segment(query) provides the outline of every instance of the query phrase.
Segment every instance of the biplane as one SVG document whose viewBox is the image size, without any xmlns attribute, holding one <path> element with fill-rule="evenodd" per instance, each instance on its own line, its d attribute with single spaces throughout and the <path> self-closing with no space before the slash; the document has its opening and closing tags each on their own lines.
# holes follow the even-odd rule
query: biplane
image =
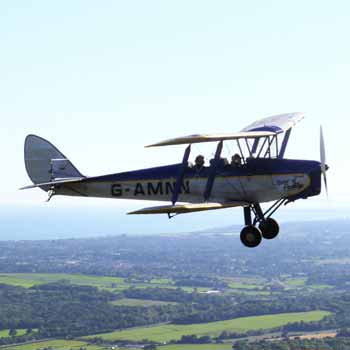
<svg viewBox="0 0 350 350">
<path fill-rule="evenodd" d="M 166 214 L 170 218 L 176 215 L 187 213 L 236 207 L 243 207 L 244 221 L 245 225 L 240 234 L 241 242 L 248 247 L 257 247 L 263 239 L 273 239 L 279 234 L 279 225 L 271 216 L 282 206 L 297 200 L 319 195 L 321 191 L 321 175 L 323 175 L 325 186 L 327 190 L 325 149 L 322 128 L 320 132 L 320 145 L 321 161 L 285 159 L 284 155 L 293 127 L 305 117 L 302 113 L 288 113 L 262 119 L 248 126 L 239 132 L 227 134 L 206 134 L 192 135 L 166 140 L 145 147 L 159 147 L 177 145 L 186 145 L 181 163 L 138 170 L 99 176 L 84 176 L 77 169 L 58 149 L 45 139 L 35 135 L 27 135 L 25 142 L 24 154 L 26 170 L 33 184 L 22 189 L 39 188 L 48 192 L 48 200 L 56 195 L 163 201 L 169 204 L 144 208 L 127 214 Z M 192 165 L 190 161 L 191 148 L 196 143 L 215 143 L 215 153 L 209 164 L 203 163 L 203 157 L 196 157 L 202 161 Z M 223 143 L 228 143 L 232 150 L 232 161 L 222 157 Z M 262 210 L 261 203 L 273 202 L 266 210 Z"/>
</svg>

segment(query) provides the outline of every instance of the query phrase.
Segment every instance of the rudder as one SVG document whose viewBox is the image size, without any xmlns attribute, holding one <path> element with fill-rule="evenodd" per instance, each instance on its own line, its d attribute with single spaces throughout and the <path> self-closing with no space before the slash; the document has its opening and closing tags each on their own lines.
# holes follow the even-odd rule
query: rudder
<svg viewBox="0 0 350 350">
<path fill-rule="evenodd" d="M 25 166 L 28 175 L 34 184 L 44 183 L 52 181 L 56 179 L 63 179 L 67 178 L 84 177 L 67 158 L 53 145 L 48 141 L 36 135 L 28 135 L 25 140 L 24 153 Z"/>
</svg>

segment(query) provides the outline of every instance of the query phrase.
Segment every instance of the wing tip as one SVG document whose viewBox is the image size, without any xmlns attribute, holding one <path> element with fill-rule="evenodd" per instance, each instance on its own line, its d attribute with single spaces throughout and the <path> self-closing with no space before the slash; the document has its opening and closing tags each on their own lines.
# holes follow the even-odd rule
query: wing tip
<svg viewBox="0 0 350 350">
<path fill-rule="evenodd" d="M 28 185 L 26 186 L 21 187 L 17 190 L 24 190 L 31 189 L 35 187 L 34 185 Z"/>
</svg>

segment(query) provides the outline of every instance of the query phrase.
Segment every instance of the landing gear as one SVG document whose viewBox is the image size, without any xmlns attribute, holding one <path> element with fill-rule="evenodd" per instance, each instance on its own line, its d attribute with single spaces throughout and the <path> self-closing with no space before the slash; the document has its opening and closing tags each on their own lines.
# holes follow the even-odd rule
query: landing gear
<svg viewBox="0 0 350 350">
<path fill-rule="evenodd" d="M 261 242 L 262 238 L 267 239 L 273 239 L 278 235 L 279 231 L 279 226 L 276 220 L 270 217 L 282 204 L 286 202 L 283 198 L 274 204 L 264 213 L 261 208 L 259 203 L 257 203 L 244 207 L 244 212 L 245 226 L 242 230 L 240 236 L 241 241 L 245 246 L 250 247 L 257 247 Z M 254 215 L 254 220 L 252 220 L 252 212 Z M 255 226 L 258 224 L 258 228 Z"/>
<path fill-rule="evenodd" d="M 278 235 L 279 231 L 279 226 L 277 222 L 277 221 L 272 218 L 268 218 L 265 220 L 260 222 L 259 226 L 259 230 L 260 230 L 264 239 L 272 239 L 276 237 Z"/>
<path fill-rule="evenodd" d="M 261 231 L 253 225 L 249 225 L 249 226 L 244 227 L 240 235 L 241 242 L 247 247 L 253 248 L 258 246 L 261 243 L 262 237 Z"/>
</svg>

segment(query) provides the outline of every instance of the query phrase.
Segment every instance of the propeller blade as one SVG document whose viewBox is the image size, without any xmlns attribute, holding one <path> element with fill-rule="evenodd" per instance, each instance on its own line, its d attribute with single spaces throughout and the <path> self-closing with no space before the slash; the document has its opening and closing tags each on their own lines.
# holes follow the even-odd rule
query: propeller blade
<svg viewBox="0 0 350 350">
<path fill-rule="evenodd" d="M 327 195 L 328 197 L 328 187 L 326 174 L 327 168 L 326 161 L 326 157 L 325 144 L 324 139 L 322 126 L 320 126 L 320 155 L 321 169 L 323 177 L 325 187 Z"/>
</svg>

